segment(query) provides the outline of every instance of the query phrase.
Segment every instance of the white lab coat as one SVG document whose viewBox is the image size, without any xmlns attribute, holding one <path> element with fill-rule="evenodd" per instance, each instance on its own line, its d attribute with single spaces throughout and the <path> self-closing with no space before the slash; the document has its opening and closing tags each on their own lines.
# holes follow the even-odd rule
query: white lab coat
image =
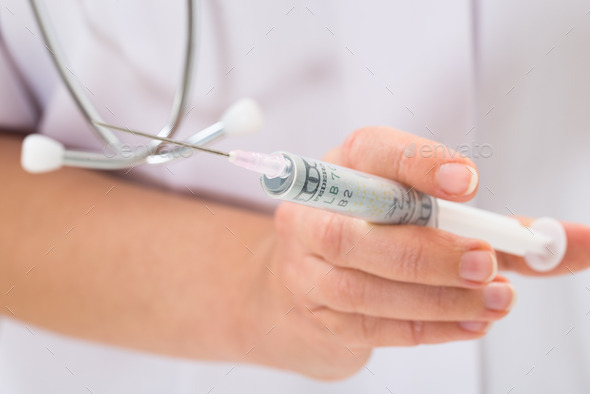
<svg viewBox="0 0 590 394">
<path fill-rule="evenodd" d="M 585 8 L 573 1 L 558 5 L 528 1 L 473 4 L 467 1 L 377 2 L 292 2 L 259 0 L 254 2 L 203 2 L 201 36 L 192 110 L 179 134 L 183 136 L 214 121 L 229 103 L 245 95 L 259 100 L 266 114 L 266 125 L 259 135 L 221 141 L 217 147 L 270 151 L 283 149 L 318 158 L 358 126 L 386 124 L 468 150 L 482 172 L 478 205 L 507 214 L 544 215 L 590 223 L 590 211 L 582 210 L 590 192 L 579 180 L 590 162 L 583 147 L 588 146 L 590 120 L 582 104 L 589 101 L 590 91 L 585 73 L 589 65 L 590 36 Z M 501 393 L 588 392 L 589 340 L 587 272 L 550 280 L 514 278 L 520 300 L 508 318 L 496 324 L 485 341 L 377 350 L 365 369 L 343 382 L 321 383 L 290 373 L 253 366 L 173 360 L 74 340 L 6 319 L 0 327 L 0 392 L 30 393 L 42 391 L 77 392 L 285 392 L 392 393 L 405 392 Z M 71 68 L 97 102 L 107 121 L 150 131 L 164 123 L 167 112 L 166 104 L 178 76 L 162 73 L 178 66 L 181 43 L 161 36 L 182 37 L 182 5 L 104 1 L 84 4 L 84 8 L 65 1 L 51 11 L 69 54 Z M 100 149 L 54 74 L 26 5 L 7 0 L 0 11 L 0 30 L 5 43 L 0 78 L 10 82 L 3 94 L 0 122 L 13 128 L 36 128 L 74 147 Z M 227 201 L 272 207 L 251 177 L 210 157 L 195 154 L 192 158 L 163 167 L 136 167 L 130 176 L 184 192 L 186 187 L 213 192 Z M 10 102 L 14 109 L 3 111 L 6 97 L 18 97 Z"/>
</svg>

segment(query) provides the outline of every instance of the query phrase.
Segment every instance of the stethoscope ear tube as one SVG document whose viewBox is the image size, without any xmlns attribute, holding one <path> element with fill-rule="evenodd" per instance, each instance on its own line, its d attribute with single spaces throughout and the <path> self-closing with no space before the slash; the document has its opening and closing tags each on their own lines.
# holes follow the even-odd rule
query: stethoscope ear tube
<svg viewBox="0 0 590 394">
<path fill-rule="evenodd" d="M 42 1 L 36 0 L 29 0 L 35 18 L 45 45 L 58 72 L 65 86 L 80 112 L 100 140 L 117 154 L 125 154 L 121 142 L 102 118 L 94 105 L 87 95 L 83 87 L 78 83 L 65 62 L 66 58 L 51 24 L 47 12 Z M 195 24 L 197 6 L 194 0 L 186 0 L 187 8 L 186 16 L 187 20 L 185 53 L 181 78 L 172 106 L 169 122 L 158 132 L 158 136 L 171 137 L 178 128 L 184 116 L 188 105 L 189 93 L 193 75 L 194 61 L 196 49 Z M 68 151 L 64 164 L 82 167 L 105 169 L 125 168 L 145 162 L 144 158 L 134 157 L 108 164 L 103 162 L 99 157 L 83 154 L 79 152 Z M 155 146 L 162 145 L 156 142 Z"/>
<path fill-rule="evenodd" d="M 30 134 L 24 139 L 21 151 L 21 166 L 29 173 L 40 173 L 53 171 L 65 166 L 105 170 L 127 169 L 144 163 L 155 164 L 162 164 L 180 158 L 184 158 L 193 151 L 186 148 L 177 148 L 163 153 L 157 149 L 159 145 L 149 144 L 138 147 L 133 147 L 126 145 L 128 149 L 110 149 L 116 147 L 105 146 L 102 153 L 66 149 L 60 142 L 42 134 Z M 223 124 L 218 122 L 192 136 L 187 142 L 194 145 L 204 145 L 217 140 L 224 135 Z"/>
</svg>

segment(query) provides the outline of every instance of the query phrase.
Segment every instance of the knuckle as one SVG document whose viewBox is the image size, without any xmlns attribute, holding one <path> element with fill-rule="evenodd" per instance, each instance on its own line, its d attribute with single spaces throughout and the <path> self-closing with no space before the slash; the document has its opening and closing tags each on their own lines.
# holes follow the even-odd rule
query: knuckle
<svg viewBox="0 0 590 394">
<path fill-rule="evenodd" d="M 396 142 L 395 136 L 401 133 L 397 130 L 381 126 L 375 127 L 367 127 L 356 130 L 349 135 L 343 143 L 341 149 L 341 160 L 344 166 L 363 171 L 373 172 L 376 165 L 370 166 L 371 161 L 366 158 L 375 156 L 386 158 L 392 158 L 387 163 L 386 169 L 381 169 L 386 173 L 388 178 L 400 181 L 404 181 L 411 177 L 408 175 L 412 168 L 417 168 L 416 163 L 416 158 L 406 154 L 407 146 L 400 142 Z"/>
<path fill-rule="evenodd" d="M 357 312 L 364 303 L 365 293 L 366 289 L 364 288 L 363 283 L 354 273 L 339 269 L 334 269 L 333 276 L 331 273 L 330 283 L 327 296 L 328 301 L 336 308 L 351 312 Z"/>
<path fill-rule="evenodd" d="M 421 345 L 424 341 L 424 330 L 425 322 L 413 320 L 408 322 L 408 328 L 409 334 L 408 336 L 410 345 L 415 346 Z"/>
<path fill-rule="evenodd" d="M 359 328 L 356 334 L 358 341 L 363 344 L 371 344 L 375 343 L 376 334 L 378 327 L 379 319 L 369 316 L 360 313 L 359 318 Z"/>
<path fill-rule="evenodd" d="M 366 141 L 369 140 L 372 133 L 372 129 L 368 127 L 354 130 L 345 140 L 342 145 L 341 155 L 341 159 L 346 167 L 358 168 L 366 157 Z"/>
<path fill-rule="evenodd" d="M 345 219 L 339 215 L 328 213 L 322 213 L 317 221 L 311 228 L 312 236 L 319 244 L 320 248 L 325 252 L 322 254 L 332 261 L 336 260 L 340 254 L 342 249 L 344 233 L 345 233 Z"/>
<path fill-rule="evenodd" d="M 337 319 L 337 321 L 332 324 L 334 332 L 347 344 L 357 346 L 378 346 L 379 341 L 377 337 L 380 319 L 375 317 L 362 314 L 351 314 L 350 317 L 343 319 Z"/>
<path fill-rule="evenodd" d="M 299 299 L 314 300 L 318 297 L 316 288 L 322 288 L 318 283 L 318 277 L 323 276 L 326 269 L 326 264 L 322 259 L 315 255 L 304 253 L 299 253 L 296 251 L 283 259 L 280 263 L 282 267 L 280 271 L 281 278 L 284 283 L 290 287 L 287 290 L 295 293 Z"/>
<path fill-rule="evenodd" d="M 422 158 L 418 155 L 410 155 L 407 153 L 409 145 L 412 144 L 416 145 L 415 141 L 411 143 L 399 149 L 403 149 L 403 153 L 399 155 L 399 159 L 394 162 L 391 169 L 394 179 L 401 181 L 405 180 L 407 178 L 413 178 L 411 174 L 417 170 L 418 166 L 418 162 Z M 419 175 L 423 175 L 422 173 Z"/>
<path fill-rule="evenodd" d="M 463 246 L 468 239 L 463 237 L 447 231 L 439 230 L 435 230 L 434 234 L 436 242 L 447 247 L 455 245 Z M 483 241 L 475 240 L 474 241 L 483 243 Z"/>
<path fill-rule="evenodd" d="M 401 277 L 405 280 L 415 283 L 419 283 L 426 272 L 424 268 L 426 266 L 425 261 L 427 258 L 425 251 L 426 246 L 423 238 L 419 236 L 415 236 L 415 241 L 417 245 L 412 247 L 406 246 L 399 249 L 399 260 L 398 269 Z"/>
<path fill-rule="evenodd" d="M 429 289 L 428 294 L 432 309 L 434 311 L 441 316 L 447 316 L 452 317 L 458 314 L 454 311 L 460 307 L 460 300 L 456 297 L 454 292 L 444 287 L 440 286 L 431 286 L 427 289 Z"/>
</svg>

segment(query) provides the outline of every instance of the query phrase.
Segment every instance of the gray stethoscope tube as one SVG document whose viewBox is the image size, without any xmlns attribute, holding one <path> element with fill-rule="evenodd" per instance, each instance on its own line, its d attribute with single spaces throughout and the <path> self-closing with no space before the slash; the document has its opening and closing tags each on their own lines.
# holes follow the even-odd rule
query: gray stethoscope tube
<svg viewBox="0 0 590 394">
<path fill-rule="evenodd" d="M 91 126 L 95 134 L 114 154 L 108 155 L 104 153 L 80 151 L 65 149 L 61 149 L 60 165 L 107 170 L 130 168 L 143 163 L 156 164 L 168 162 L 177 158 L 186 157 L 187 148 L 175 146 L 169 149 L 161 149 L 164 143 L 160 141 L 153 141 L 148 148 L 131 154 L 122 151 L 124 145 L 112 130 L 120 129 L 120 127 L 106 123 L 88 98 L 81 86 L 74 79 L 73 75 L 65 63 L 65 57 L 41 0 L 29 0 L 44 43 L 59 74 L 80 112 Z M 196 0 L 186 0 L 186 44 L 181 79 L 175 95 L 168 123 L 156 135 L 160 137 L 172 137 L 179 127 L 187 108 L 190 89 L 192 83 L 196 49 L 196 37 L 198 9 Z M 228 115 L 234 115 L 230 121 L 235 124 L 236 107 L 232 113 L 230 107 L 221 120 L 198 132 L 185 141 L 193 145 L 205 145 L 228 133 L 227 120 Z M 260 116 L 258 106 L 251 100 L 247 99 L 238 102 L 237 115 L 245 119 L 249 130 L 234 126 L 232 131 L 249 132 L 260 127 Z M 30 143 L 28 147 L 33 146 L 32 153 L 38 156 L 39 151 L 44 149 L 42 145 Z M 28 153 L 23 149 L 23 156 Z M 58 168 L 54 166 L 48 170 Z M 33 172 L 44 172 L 41 170 Z M 254 120 L 249 115 L 254 116 Z"/>
<path fill-rule="evenodd" d="M 187 98 L 192 76 L 194 48 L 194 0 L 187 0 L 187 42 L 182 79 L 174 100 L 169 122 L 156 136 L 105 123 L 79 85 L 71 79 L 70 71 L 65 64 L 63 55 L 38 0 L 30 0 L 44 40 L 58 71 L 81 112 L 102 141 L 115 151 L 113 155 L 68 150 L 60 143 L 44 135 L 29 135 L 24 139 L 21 160 L 24 168 L 30 172 L 46 172 L 66 165 L 99 169 L 119 169 L 133 167 L 141 163 L 156 164 L 182 157 L 191 149 L 203 150 L 227 157 L 231 163 L 265 174 L 277 172 L 277 164 L 282 168 L 278 174 L 262 178 L 263 189 L 271 197 L 359 217 L 376 223 L 434 225 L 444 230 L 465 236 L 487 240 L 497 249 L 523 256 L 531 268 L 540 271 L 547 271 L 559 264 L 567 247 L 567 238 L 561 223 L 551 218 L 540 219 L 531 224 L 538 236 L 514 219 L 430 197 L 404 187 L 392 181 L 284 152 L 267 155 L 255 152 L 233 151 L 226 153 L 201 146 L 225 134 L 243 134 L 257 129 L 261 123 L 261 113 L 256 103 L 248 99 L 239 101 L 226 110 L 220 121 L 200 131 L 185 141 L 176 141 L 169 138 L 177 129 L 187 105 Z M 154 139 L 147 150 L 124 157 L 127 151 L 112 130 L 119 130 Z M 164 150 L 163 143 L 176 145 Z"/>
</svg>

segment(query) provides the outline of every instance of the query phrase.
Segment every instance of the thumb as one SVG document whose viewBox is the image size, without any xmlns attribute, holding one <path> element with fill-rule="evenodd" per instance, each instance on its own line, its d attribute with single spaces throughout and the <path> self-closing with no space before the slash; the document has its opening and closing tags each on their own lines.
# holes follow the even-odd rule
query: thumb
<svg viewBox="0 0 590 394">
<path fill-rule="evenodd" d="M 475 164 L 468 158 L 463 156 L 440 143 L 387 127 L 368 127 L 353 132 L 342 145 L 332 150 L 325 156 L 325 160 L 330 161 L 336 164 L 395 180 L 415 189 L 433 196 L 449 200 L 461 202 L 468 201 L 475 195 L 479 178 Z"/>
</svg>

